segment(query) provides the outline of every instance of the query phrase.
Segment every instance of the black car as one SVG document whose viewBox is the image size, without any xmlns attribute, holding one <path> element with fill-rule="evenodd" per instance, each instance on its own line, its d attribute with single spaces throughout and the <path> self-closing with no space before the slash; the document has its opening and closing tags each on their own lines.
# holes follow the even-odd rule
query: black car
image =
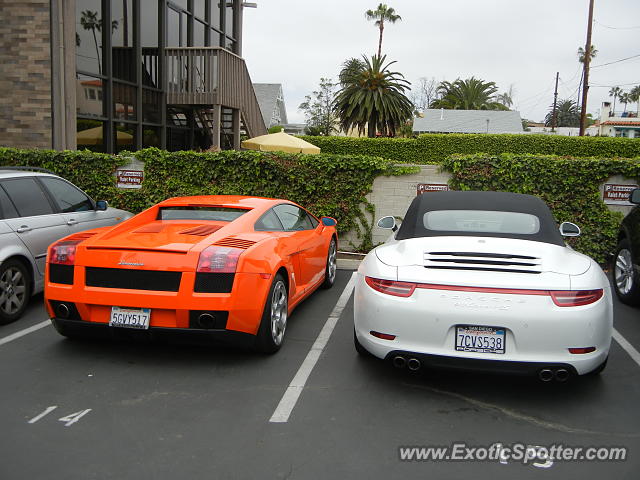
<svg viewBox="0 0 640 480">
<path fill-rule="evenodd" d="M 616 252 L 614 270 L 614 288 L 619 299 L 624 303 L 631 305 L 640 305 L 640 206 L 636 206 L 632 210 L 625 218 L 622 223 L 618 237 L 618 244 Z M 633 190 L 629 198 L 630 202 L 637 205 L 640 205 L 640 187 Z"/>
</svg>

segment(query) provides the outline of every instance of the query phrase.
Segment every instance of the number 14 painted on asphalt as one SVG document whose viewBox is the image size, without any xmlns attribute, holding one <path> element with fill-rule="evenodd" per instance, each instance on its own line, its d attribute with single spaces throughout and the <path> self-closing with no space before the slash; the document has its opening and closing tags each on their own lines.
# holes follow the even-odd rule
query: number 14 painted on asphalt
<svg viewBox="0 0 640 480">
<path fill-rule="evenodd" d="M 77 422 L 84 416 L 89 413 L 93 409 L 85 409 L 62 417 L 57 420 L 65 423 L 65 427 L 70 426 Z M 35 423 L 53 411 L 58 407 L 56 406 L 49 406 L 42 412 L 28 421 L 29 425 Z"/>
</svg>

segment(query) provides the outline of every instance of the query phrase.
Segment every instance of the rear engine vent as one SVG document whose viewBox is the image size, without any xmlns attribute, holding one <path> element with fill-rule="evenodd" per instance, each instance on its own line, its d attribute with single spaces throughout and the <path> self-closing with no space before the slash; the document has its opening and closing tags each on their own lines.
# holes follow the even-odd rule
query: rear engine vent
<svg viewBox="0 0 640 480">
<path fill-rule="evenodd" d="M 80 232 L 69 237 L 65 238 L 65 241 L 83 241 L 96 235 L 96 233 L 94 232 Z"/>
<path fill-rule="evenodd" d="M 182 273 L 178 272 L 108 268 L 90 267 L 86 267 L 86 285 L 95 287 L 129 289 L 157 291 L 168 291 L 177 292 L 179 289 Z"/>
<path fill-rule="evenodd" d="M 74 278 L 74 265 L 50 263 L 49 266 L 49 281 L 52 283 L 72 285 Z"/>
<path fill-rule="evenodd" d="M 223 227 L 220 225 L 200 225 L 195 227 L 184 230 L 179 232 L 180 234 L 202 236 L 208 236 Z"/>
<path fill-rule="evenodd" d="M 488 271 L 497 271 L 504 272 L 537 274 L 541 273 L 541 260 L 537 257 L 511 254 L 493 253 L 473 252 L 424 252 L 424 267 L 435 269 L 471 270 Z"/>
<path fill-rule="evenodd" d="M 232 289 L 235 275 L 234 273 L 211 273 L 197 272 L 196 277 L 194 291 L 200 293 L 230 293 Z"/>
<path fill-rule="evenodd" d="M 159 224 L 153 224 L 153 223 L 141 227 L 131 232 L 134 233 L 158 233 L 162 231 L 164 227 L 163 225 Z"/>
<path fill-rule="evenodd" d="M 255 241 L 241 239 L 237 238 L 227 237 L 227 238 L 220 240 L 213 245 L 220 246 L 231 247 L 243 249 L 247 249 L 256 243 Z"/>
</svg>

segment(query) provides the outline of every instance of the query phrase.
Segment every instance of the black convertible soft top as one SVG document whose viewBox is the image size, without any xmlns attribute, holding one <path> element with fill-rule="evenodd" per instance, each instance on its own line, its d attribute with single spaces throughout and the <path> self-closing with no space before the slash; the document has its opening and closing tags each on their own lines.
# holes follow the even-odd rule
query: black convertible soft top
<svg viewBox="0 0 640 480">
<path fill-rule="evenodd" d="M 565 245 L 554 218 L 549 208 L 540 198 L 530 195 L 503 192 L 481 191 L 445 191 L 441 192 L 430 192 L 419 195 L 413 200 L 397 233 L 396 239 L 401 240 L 420 237 L 441 236 L 467 236 L 502 237 L 538 241 L 563 246 Z M 480 210 L 524 213 L 536 216 L 540 223 L 539 232 L 532 234 L 497 233 L 491 232 L 474 233 L 457 231 L 430 230 L 424 227 L 423 217 L 427 212 L 440 210 Z"/>
</svg>

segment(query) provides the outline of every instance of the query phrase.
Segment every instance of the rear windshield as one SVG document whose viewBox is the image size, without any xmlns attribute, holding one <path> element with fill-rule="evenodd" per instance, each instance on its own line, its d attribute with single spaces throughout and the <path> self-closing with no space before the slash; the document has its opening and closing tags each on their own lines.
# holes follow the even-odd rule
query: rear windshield
<svg viewBox="0 0 640 480">
<path fill-rule="evenodd" d="M 244 214 L 249 210 L 227 207 L 203 206 L 178 206 L 176 207 L 161 207 L 158 214 L 158 220 L 201 220 L 222 221 L 231 222 Z"/>
<path fill-rule="evenodd" d="M 538 217 L 531 214 L 516 212 L 476 210 L 435 210 L 427 212 L 423 215 L 423 224 L 426 229 L 433 231 L 460 232 L 487 233 L 530 235 L 537 234 L 540 230 L 540 221 Z"/>
</svg>

